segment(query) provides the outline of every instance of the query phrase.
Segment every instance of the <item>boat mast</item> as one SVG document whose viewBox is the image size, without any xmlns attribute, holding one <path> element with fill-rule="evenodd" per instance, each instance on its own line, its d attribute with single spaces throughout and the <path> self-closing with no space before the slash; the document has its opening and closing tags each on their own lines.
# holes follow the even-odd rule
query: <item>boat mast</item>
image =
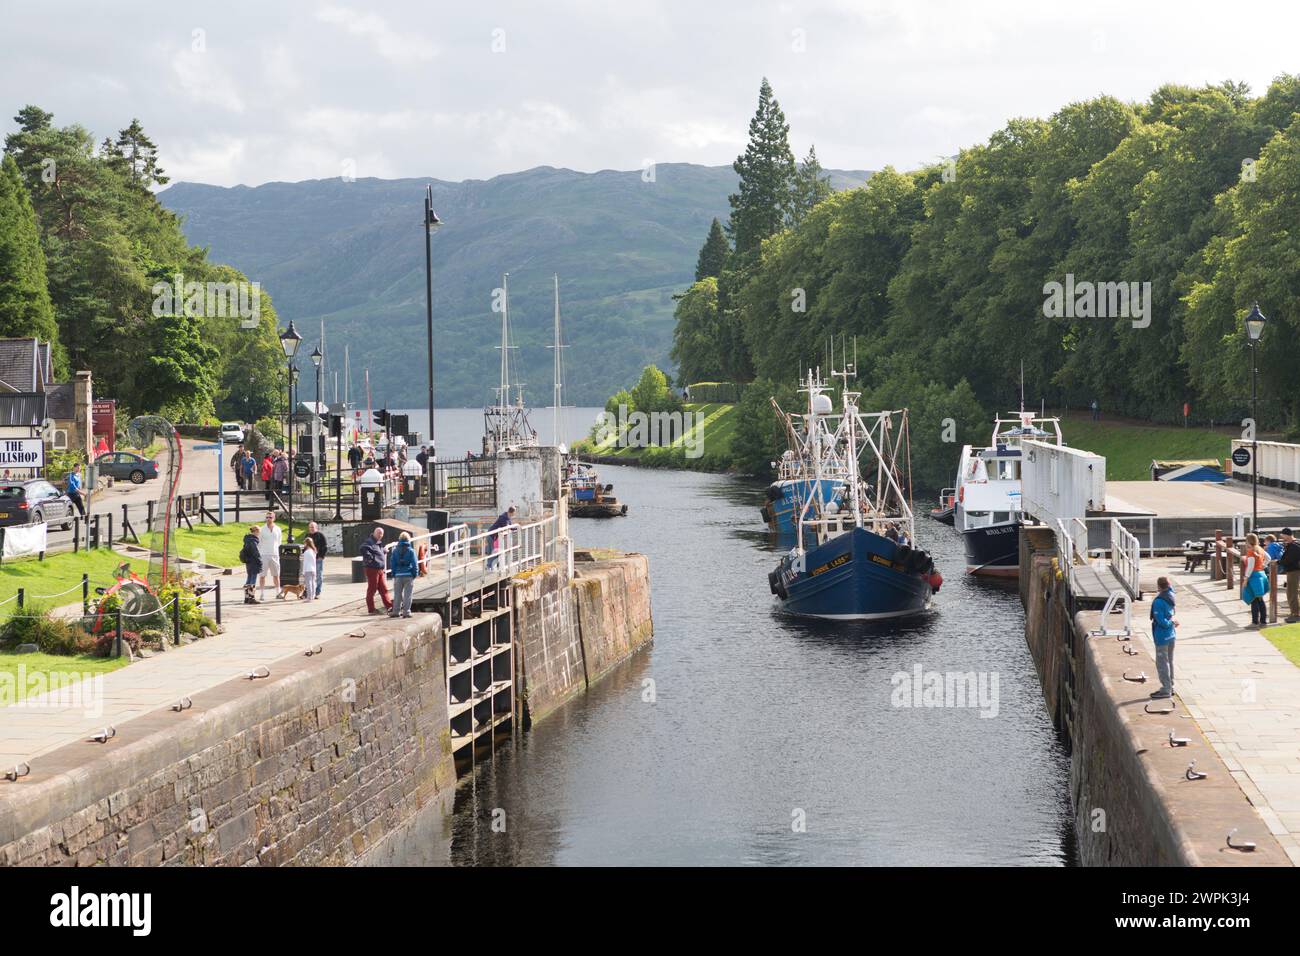
<svg viewBox="0 0 1300 956">
<path fill-rule="evenodd" d="M 561 342 L 560 321 L 560 310 L 558 286 L 558 275 L 554 275 L 554 341 L 551 347 L 554 351 L 553 442 L 558 447 L 561 442 L 561 419 L 563 366 L 561 350 L 565 347 Z"/>
</svg>

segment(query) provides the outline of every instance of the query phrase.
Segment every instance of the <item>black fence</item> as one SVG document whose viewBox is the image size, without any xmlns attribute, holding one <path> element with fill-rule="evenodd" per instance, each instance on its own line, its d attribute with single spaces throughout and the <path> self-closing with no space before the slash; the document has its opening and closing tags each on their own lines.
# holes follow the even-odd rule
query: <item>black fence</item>
<svg viewBox="0 0 1300 956">
<path fill-rule="evenodd" d="M 435 461 L 433 465 L 434 485 L 433 508 L 496 508 L 496 475 L 494 460 L 464 459 L 465 460 Z"/>
</svg>

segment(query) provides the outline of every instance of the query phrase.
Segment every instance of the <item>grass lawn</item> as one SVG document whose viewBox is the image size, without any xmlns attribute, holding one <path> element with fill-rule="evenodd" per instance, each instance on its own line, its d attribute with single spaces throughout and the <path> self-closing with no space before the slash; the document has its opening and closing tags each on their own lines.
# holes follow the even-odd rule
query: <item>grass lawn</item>
<svg viewBox="0 0 1300 956">
<path fill-rule="evenodd" d="M 25 600 L 39 600 L 52 606 L 75 603 L 80 600 L 80 585 L 83 572 L 89 574 L 92 600 L 96 586 L 110 586 L 114 582 L 113 572 L 124 560 L 123 556 L 107 549 L 47 555 L 44 561 L 28 558 L 6 560 L 0 566 L 0 601 L 6 600 L 20 588 L 25 589 Z M 134 560 L 131 565 L 141 576 L 147 572 L 147 562 Z M 70 588 L 76 589 L 58 597 L 50 597 Z"/>
<path fill-rule="evenodd" d="M 684 411 L 692 414 L 693 427 L 670 446 L 658 447 L 619 447 L 619 436 L 612 435 L 599 445 L 586 438 L 574 446 L 576 451 L 603 456 L 627 459 L 631 462 L 683 468 L 702 467 L 706 469 L 724 469 L 730 464 L 730 444 L 737 420 L 734 414 L 735 405 L 724 403 L 685 403 Z M 693 458 L 686 458 L 688 445 L 699 454 Z"/>
<path fill-rule="evenodd" d="M 1062 420 L 1062 434 L 1067 445 L 1107 457 L 1106 478 L 1113 480 L 1149 480 L 1151 460 L 1184 459 L 1216 459 L 1222 462 L 1231 452 L 1231 436 L 1220 432 L 1203 429 L 1104 421 L 1098 422 L 1070 417 Z"/>
<path fill-rule="evenodd" d="M 202 525 L 195 524 L 194 530 L 182 529 L 177 535 L 177 548 L 180 557 L 200 559 L 207 563 L 224 567 L 234 567 L 240 565 L 238 554 L 242 547 L 243 538 L 253 521 L 249 520 L 236 524 L 228 513 L 226 525 L 222 526 L 208 524 Z M 296 539 L 305 529 L 305 524 L 295 520 Z M 287 523 L 279 521 L 283 535 L 287 538 Z"/>
<path fill-rule="evenodd" d="M 31 688 L 37 694 L 54 688 L 49 676 L 54 673 L 83 676 L 108 673 L 129 664 L 129 658 L 102 658 L 85 655 L 59 656 L 40 653 L 19 654 L 11 653 L 0 653 L 0 675 L 9 675 L 9 681 L 0 676 L 0 686 L 4 691 L 0 696 L 0 705 L 11 704 L 24 699 Z M 8 691 L 12 686 L 12 696 Z"/>
<path fill-rule="evenodd" d="M 1300 624 L 1290 624 L 1266 628 L 1261 631 L 1283 654 L 1288 660 L 1300 667 Z"/>
</svg>

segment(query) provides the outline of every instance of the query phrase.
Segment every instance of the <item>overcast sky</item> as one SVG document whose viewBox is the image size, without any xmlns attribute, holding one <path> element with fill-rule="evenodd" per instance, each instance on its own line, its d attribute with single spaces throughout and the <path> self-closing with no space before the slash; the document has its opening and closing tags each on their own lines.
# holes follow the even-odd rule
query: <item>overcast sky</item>
<svg viewBox="0 0 1300 956">
<path fill-rule="evenodd" d="M 739 0 L 535 0 L 509 3 L 229 0 L 187 13 L 183 2 L 6 3 L 0 46 L 0 81 L 6 121 L 26 102 L 53 111 L 58 123 L 80 122 L 102 139 L 138 116 L 162 152 L 162 165 L 174 179 L 229 185 L 340 176 L 482 178 L 544 164 L 584 170 L 641 168 L 647 161 L 728 164 L 742 148 L 761 76 L 768 75 L 792 127 L 791 142 L 800 156 L 814 142 L 824 166 L 839 168 L 911 168 L 985 138 L 1011 116 L 1047 116 L 1066 102 L 1105 92 L 1136 101 L 1161 84 L 1244 80 L 1260 93 L 1277 73 L 1300 70 L 1300 7 L 1293 3 L 1109 2 L 935 2 L 931 0 L 796 0 L 774 3 Z"/>
</svg>

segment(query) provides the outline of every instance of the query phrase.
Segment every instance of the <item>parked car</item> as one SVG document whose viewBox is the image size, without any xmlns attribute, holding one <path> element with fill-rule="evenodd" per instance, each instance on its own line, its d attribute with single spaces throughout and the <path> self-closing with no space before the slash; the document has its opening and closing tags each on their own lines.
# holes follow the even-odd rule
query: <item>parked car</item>
<svg viewBox="0 0 1300 956">
<path fill-rule="evenodd" d="M 222 423 L 220 431 L 222 440 L 227 443 L 242 444 L 244 440 L 244 431 L 242 425 L 238 423 Z"/>
<path fill-rule="evenodd" d="M 50 482 L 43 478 L 18 481 L 0 482 L 0 526 L 9 526 L 55 522 L 59 523 L 65 528 L 70 527 L 75 510 L 71 500 Z"/>
<path fill-rule="evenodd" d="M 157 463 L 130 452 L 113 452 L 101 456 L 95 460 L 100 474 L 118 480 L 129 480 L 133 483 L 140 484 L 149 479 L 156 479 L 159 475 Z"/>
</svg>

